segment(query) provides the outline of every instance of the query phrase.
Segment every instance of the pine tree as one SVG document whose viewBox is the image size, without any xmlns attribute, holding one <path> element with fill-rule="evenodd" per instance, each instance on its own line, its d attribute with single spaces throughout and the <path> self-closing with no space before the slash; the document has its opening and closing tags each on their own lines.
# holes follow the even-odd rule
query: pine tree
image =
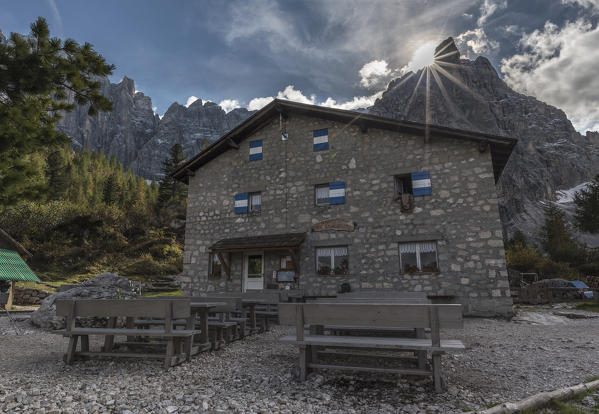
<svg viewBox="0 0 599 414">
<path fill-rule="evenodd" d="M 582 231 L 592 233 L 599 233 L 599 175 L 597 175 L 591 182 L 586 189 L 581 190 L 574 196 L 574 202 L 576 206 L 575 221 L 576 227 Z"/>
<path fill-rule="evenodd" d="M 174 144 L 170 151 L 170 157 L 164 160 L 162 168 L 163 177 L 161 179 L 159 184 L 158 199 L 158 204 L 161 209 L 171 204 L 182 205 L 184 206 L 187 194 L 187 188 L 185 184 L 173 178 L 171 174 L 179 168 L 184 162 L 183 147 L 179 144 Z"/>
<path fill-rule="evenodd" d="M 553 204 L 549 204 L 545 210 L 545 221 L 541 229 L 541 241 L 543 249 L 547 252 L 552 259 L 556 261 L 562 261 L 570 263 L 574 263 L 581 259 L 584 255 L 584 251 L 580 247 L 575 241 L 566 221 L 564 212 L 558 207 Z"/>
<path fill-rule="evenodd" d="M 46 173 L 49 190 L 49 199 L 54 200 L 60 200 L 64 198 L 67 192 L 69 186 L 69 182 L 71 178 L 70 170 L 70 166 L 64 152 L 58 150 L 49 154 L 47 158 L 47 166 Z"/>
<path fill-rule="evenodd" d="M 112 205 L 116 203 L 119 197 L 120 190 L 116 174 L 114 173 L 109 175 L 105 181 L 103 186 L 102 197 L 103 202 L 108 205 Z"/>
<path fill-rule="evenodd" d="M 37 167 L 28 157 L 69 142 L 69 138 L 55 128 L 62 111 L 72 111 L 76 104 L 82 105 L 89 104 L 89 114 L 93 115 L 99 111 L 111 110 L 112 103 L 100 93 L 100 84 L 95 77 L 110 75 L 115 66 L 107 64 L 102 56 L 96 53 L 90 44 L 80 45 L 70 38 L 64 41 L 57 38 L 51 38 L 47 23 L 41 16 L 31 26 L 31 33 L 27 36 L 11 33 L 9 40 L 0 45 L 0 206 L 7 206 L 23 199 L 38 199 L 43 197 L 47 190 L 44 181 L 31 179 L 39 174 Z M 67 100 L 67 92 L 72 96 L 73 102 Z"/>
</svg>

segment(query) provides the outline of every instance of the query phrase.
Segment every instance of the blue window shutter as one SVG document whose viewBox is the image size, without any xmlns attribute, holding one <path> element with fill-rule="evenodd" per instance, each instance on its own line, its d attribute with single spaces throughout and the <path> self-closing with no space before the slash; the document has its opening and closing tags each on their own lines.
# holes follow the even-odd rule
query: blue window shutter
<svg viewBox="0 0 599 414">
<path fill-rule="evenodd" d="M 327 150 L 328 148 L 328 129 L 322 129 L 318 130 L 314 130 L 313 133 L 313 150 L 316 151 Z"/>
<path fill-rule="evenodd" d="M 235 206 L 234 210 L 236 214 L 243 214 L 248 213 L 248 193 L 239 193 L 235 195 Z"/>
<path fill-rule="evenodd" d="M 262 159 L 263 151 L 262 140 L 258 140 L 254 141 L 251 141 L 249 144 L 250 147 L 249 152 L 249 158 L 251 161 L 256 160 L 260 160 Z"/>
<path fill-rule="evenodd" d="M 345 204 L 345 182 L 333 182 L 329 184 L 329 204 L 333 205 L 336 204 Z"/>
<path fill-rule="evenodd" d="M 412 173 L 412 180 L 413 196 L 422 196 L 431 195 L 432 193 L 430 174 L 428 171 L 423 171 L 421 172 L 416 172 Z"/>
</svg>

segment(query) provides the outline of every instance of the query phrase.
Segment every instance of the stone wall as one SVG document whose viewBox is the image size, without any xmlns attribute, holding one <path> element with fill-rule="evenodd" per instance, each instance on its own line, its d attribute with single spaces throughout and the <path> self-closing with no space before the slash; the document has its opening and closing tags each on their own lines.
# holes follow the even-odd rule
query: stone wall
<svg viewBox="0 0 599 414">
<path fill-rule="evenodd" d="M 291 113 L 286 123 L 289 141 L 281 141 L 278 118 L 273 120 L 240 144 L 240 149 L 231 149 L 200 168 L 190 180 L 182 286 L 184 293 L 198 294 L 203 291 L 222 290 L 241 290 L 242 253 L 232 254 L 232 280 L 212 280 L 208 279 L 209 247 L 216 241 L 227 238 L 306 231 L 307 237 L 300 250 L 299 287 L 313 295 L 335 294 L 342 283 L 349 282 L 352 289 L 381 288 L 429 292 L 433 295 L 455 296 L 467 314 L 488 315 L 510 315 L 512 310 L 490 151 L 480 152 L 476 143 L 462 140 L 431 137 L 429 144 L 420 136 L 374 129 L 362 133 L 358 127 Z M 398 242 L 437 239 L 439 273 L 400 274 Z M 402 214 L 399 202 L 394 201 L 394 176 L 418 171 L 430 171 L 433 195 L 416 198 L 414 212 Z M 315 248 L 321 245 L 347 245 L 349 249 L 349 275 L 339 277 L 316 275 Z M 345 181 L 346 201 L 343 205 L 314 206 L 314 185 L 334 181 Z M 262 191 L 262 211 L 258 214 L 234 214 L 234 194 L 253 191 Z M 330 231 L 310 232 L 313 224 L 332 218 L 343 218 L 356 222 L 355 231 Z M 312 130 L 328 128 L 329 150 L 313 152 Z M 263 139 L 263 160 L 249 161 L 249 141 L 253 139 Z M 265 256 L 266 283 L 278 267 L 279 253 L 273 251 Z"/>
<path fill-rule="evenodd" d="M 33 289 L 26 289 L 15 287 L 13 294 L 13 305 L 34 305 L 41 304 L 42 300 L 46 298 L 50 293 L 41 290 Z"/>
</svg>

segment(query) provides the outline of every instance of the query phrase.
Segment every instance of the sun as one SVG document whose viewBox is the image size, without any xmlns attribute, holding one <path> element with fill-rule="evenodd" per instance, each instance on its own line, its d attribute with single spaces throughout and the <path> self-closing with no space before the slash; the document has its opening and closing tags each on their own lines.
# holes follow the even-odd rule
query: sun
<svg viewBox="0 0 599 414">
<path fill-rule="evenodd" d="M 430 66 L 434 64 L 434 57 L 436 45 L 436 41 L 429 41 L 422 44 L 417 48 L 415 50 L 410 61 L 407 66 L 407 70 L 410 71 L 416 72 L 421 69 Z"/>
</svg>

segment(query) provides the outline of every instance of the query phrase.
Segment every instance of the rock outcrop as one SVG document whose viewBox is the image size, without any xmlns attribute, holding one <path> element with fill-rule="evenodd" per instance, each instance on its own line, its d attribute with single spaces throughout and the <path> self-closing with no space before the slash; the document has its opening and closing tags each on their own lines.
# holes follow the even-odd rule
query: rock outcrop
<svg viewBox="0 0 599 414">
<path fill-rule="evenodd" d="M 58 299 L 101 299 L 132 298 L 136 296 L 132 289 L 128 278 L 112 273 L 103 273 L 68 290 L 56 293 L 45 298 L 42 303 L 39 309 L 32 313 L 31 318 L 31 323 L 36 326 L 46 329 L 61 329 L 65 327 L 64 317 L 56 317 L 56 308 L 55 301 Z M 87 321 L 88 325 L 96 323 L 93 321 Z"/>
<path fill-rule="evenodd" d="M 162 160 L 168 156 L 170 148 L 177 143 L 183 146 L 186 157 L 194 155 L 205 145 L 213 141 L 254 113 L 242 108 L 235 109 L 227 113 L 217 104 L 199 99 L 187 107 L 174 102 L 161 119 L 153 110 L 151 98 L 136 90 L 133 79 L 125 77 L 119 84 L 111 84 L 106 77 L 100 79 L 102 93 L 113 102 L 113 112 L 101 112 L 91 117 L 87 115 L 88 106 L 79 106 L 72 112 L 65 114 L 57 127 L 72 139 L 73 149 L 78 150 L 85 148 L 95 151 L 100 151 L 109 156 L 113 155 L 126 166 L 130 166 L 134 173 L 148 179 L 158 178 L 161 174 Z"/>
<path fill-rule="evenodd" d="M 449 38 L 438 46 L 435 64 L 416 73 L 408 73 L 390 83 L 380 99 L 369 109 L 371 113 L 398 119 L 427 122 L 426 112 L 427 82 L 429 83 L 429 108 L 428 121 L 433 124 L 518 138 L 518 143 L 498 183 L 498 192 L 500 196 L 500 211 L 503 224 L 510 231 L 519 228 L 530 237 L 534 238 L 543 219 L 544 202 L 555 199 L 556 191 L 573 187 L 590 179 L 599 172 L 599 134 L 594 132 L 581 135 L 574 128 L 563 111 L 536 99 L 513 91 L 499 76 L 489 61 L 482 56 L 473 61 L 461 59 L 453 39 Z"/>
</svg>

